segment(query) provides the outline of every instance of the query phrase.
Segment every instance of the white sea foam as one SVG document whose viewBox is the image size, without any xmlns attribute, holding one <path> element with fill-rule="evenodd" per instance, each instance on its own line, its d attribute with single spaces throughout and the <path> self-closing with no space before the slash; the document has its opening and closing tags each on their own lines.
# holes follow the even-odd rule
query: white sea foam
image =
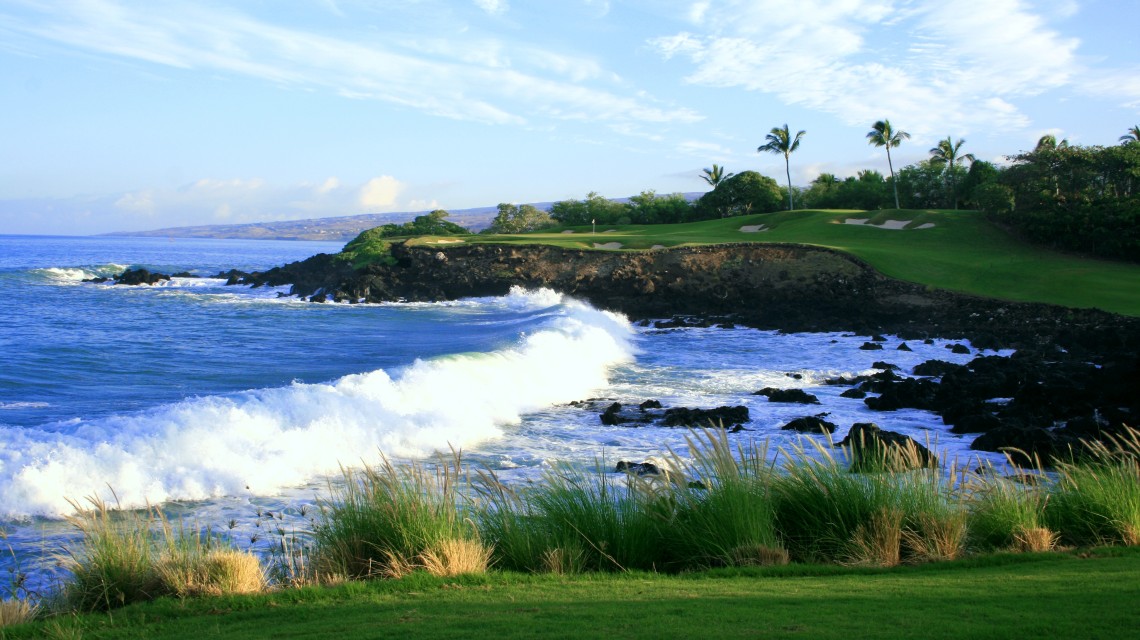
<svg viewBox="0 0 1140 640">
<path fill-rule="evenodd" d="M 393 456 L 423 456 L 450 446 L 465 447 L 500 436 L 502 426 L 520 422 L 521 414 L 583 397 L 607 385 L 610 367 L 631 360 L 633 332 L 626 319 L 547 292 L 532 294 L 516 292 L 499 302 L 543 308 L 552 303 L 558 305 L 542 325 L 509 347 L 489 353 L 463 354 L 422 361 L 392 372 L 378 371 L 344 377 L 326 384 L 301 384 L 222 397 L 197 398 L 147 412 L 39 429 L 14 429 L 0 446 L 0 516 L 12 517 L 32 515 L 57 516 L 70 512 L 67 500 L 97 494 L 109 499 L 111 488 L 125 507 L 178 499 L 196 500 L 229 495 L 271 495 L 347 464 L 376 459 L 380 451 Z"/>
<path fill-rule="evenodd" d="M 49 280 L 62 284 L 76 284 L 88 279 L 99 277 L 111 277 L 121 273 L 128 268 L 124 265 L 109 263 L 111 264 L 80 267 L 52 267 L 32 270 L 32 272 L 44 276 Z"/>
</svg>

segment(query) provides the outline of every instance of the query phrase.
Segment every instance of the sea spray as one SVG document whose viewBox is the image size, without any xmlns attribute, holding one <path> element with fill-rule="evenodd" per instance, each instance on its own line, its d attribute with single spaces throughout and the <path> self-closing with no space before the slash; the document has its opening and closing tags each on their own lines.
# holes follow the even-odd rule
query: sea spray
<svg viewBox="0 0 1140 640">
<path fill-rule="evenodd" d="M 633 359 L 633 330 L 624 318 L 548 292 L 529 294 L 517 290 L 506 298 L 484 300 L 487 304 L 528 305 L 543 310 L 543 320 L 508 347 L 485 353 L 468 353 L 417 361 L 404 368 L 350 375 L 325 384 L 303 384 L 191 399 L 138 413 L 10 430 L 0 448 L 0 515 L 7 518 L 35 515 L 57 517 L 71 511 L 66 499 L 96 494 L 128 506 L 246 494 L 271 495 L 337 469 L 338 465 L 377 460 L 380 451 L 393 456 L 416 457 L 452 447 L 465 447 L 500 436 L 502 425 L 517 423 L 525 412 L 583 397 L 606 385 L 610 367 Z"/>
</svg>

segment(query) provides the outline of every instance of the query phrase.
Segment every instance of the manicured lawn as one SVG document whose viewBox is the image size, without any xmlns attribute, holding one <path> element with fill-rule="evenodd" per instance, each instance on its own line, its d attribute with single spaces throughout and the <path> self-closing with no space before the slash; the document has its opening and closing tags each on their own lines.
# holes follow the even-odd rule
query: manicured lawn
<svg viewBox="0 0 1140 640">
<path fill-rule="evenodd" d="M 673 638 L 677 637 L 754 638 L 1121 638 L 1140 628 L 1135 602 L 1140 598 L 1140 548 L 1112 548 L 1084 554 L 1037 554 L 980 556 L 969 560 L 890 569 L 792 565 L 767 569 L 702 572 L 682 575 L 632 574 L 590 574 L 572 577 L 502 573 L 456 578 L 433 578 L 419 574 L 397 581 L 356 582 L 332 588 L 308 588 L 260 596 L 158 601 L 99 615 L 72 617 L 6 629 L 7 637 L 18 638 L 80 630 L 85 638 L 322 638 L 393 637 L 404 638 Z"/>
<path fill-rule="evenodd" d="M 843 250 L 861 258 L 885 275 L 934 287 L 1007 300 L 1044 302 L 1073 307 L 1090 307 L 1140 317 L 1140 265 L 1076 257 L 1021 242 L 985 220 L 981 213 L 966 211 L 906 210 L 878 212 L 833 211 L 795 211 L 674 225 L 630 226 L 615 230 L 606 228 L 593 235 L 589 228 L 575 228 L 573 233 L 544 233 L 513 236 L 478 236 L 467 239 L 475 242 L 540 243 L 579 248 L 594 248 L 594 244 L 621 243 L 623 249 L 647 249 L 660 246 L 737 242 L 785 242 L 810 244 Z M 933 228 L 894 230 L 842 223 L 846 218 L 869 219 L 872 224 L 892 220 L 910 220 L 912 228 L 929 222 Z M 754 225 L 767 225 L 766 231 L 748 233 L 739 229 Z"/>
</svg>

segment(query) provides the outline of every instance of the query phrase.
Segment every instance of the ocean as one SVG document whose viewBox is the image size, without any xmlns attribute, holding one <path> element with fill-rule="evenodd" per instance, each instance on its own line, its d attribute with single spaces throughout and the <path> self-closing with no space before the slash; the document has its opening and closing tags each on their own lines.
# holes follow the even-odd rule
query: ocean
<svg viewBox="0 0 1140 640">
<path fill-rule="evenodd" d="M 869 337 L 838 333 L 791 334 L 742 328 L 655 329 L 548 290 L 514 290 L 508 296 L 426 304 L 315 304 L 287 296 L 288 288 L 231 287 L 210 276 L 226 269 L 260 270 L 340 248 L 340 243 L 145 238 L 0 236 L 0 481 L 0 525 L 11 553 L 0 554 L 0 570 L 37 564 L 75 534 L 62 518 L 90 496 L 129 508 L 153 505 L 211 528 L 226 524 L 236 537 L 250 534 L 261 511 L 297 513 L 317 501 L 342 465 L 424 459 L 457 448 L 468 463 L 492 469 L 509 483 L 536 480 L 555 464 L 611 468 L 619 460 L 641 461 L 684 449 L 687 430 L 650 426 L 604 426 L 597 415 L 610 401 L 634 405 L 653 398 L 667 407 L 748 406 L 751 420 L 733 439 L 766 438 L 773 453 L 822 436 L 798 435 L 778 428 L 795 417 L 828 413 L 840 439 L 853 422 L 872 422 L 929 444 L 944 459 L 966 464 L 979 455 L 968 449 L 972 436 L 951 435 L 938 416 L 919 410 L 872 412 L 861 401 L 839 397 L 845 387 L 824 385 L 826 378 L 873 373 L 872 362 L 886 360 L 905 372 L 929 358 L 962 363 L 987 352 L 951 353 L 949 340 L 910 341 L 911 353 L 895 349 L 903 340 L 888 335 L 882 351 L 860 350 Z M 82 282 L 139 266 L 164 273 L 187 272 L 202 277 L 138 287 Z M 765 387 L 800 388 L 819 397 L 821 405 L 773 404 L 752 392 Z"/>
</svg>

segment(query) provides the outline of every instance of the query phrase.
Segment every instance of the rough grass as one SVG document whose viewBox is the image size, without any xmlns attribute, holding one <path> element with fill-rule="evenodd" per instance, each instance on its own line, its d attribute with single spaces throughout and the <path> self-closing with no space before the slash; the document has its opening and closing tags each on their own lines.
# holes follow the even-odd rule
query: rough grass
<svg viewBox="0 0 1140 640">
<path fill-rule="evenodd" d="M 802 210 L 672 225 L 625 226 L 614 231 L 591 235 L 589 228 L 577 228 L 573 234 L 561 234 L 561 230 L 513 236 L 470 236 L 468 242 L 538 243 L 577 248 L 592 248 L 594 244 L 621 243 L 623 249 L 648 249 L 652 247 L 741 242 L 772 242 L 809 244 L 843 250 L 863 260 L 887 276 L 934 287 L 1012 301 L 1041 302 L 1081 308 L 1095 308 L 1140 317 L 1140 287 L 1125 287 L 1120 283 L 1140 281 L 1140 265 L 1078 257 L 1023 242 L 987 221 L 981 212 L 941 210 L 891 210 L 871 212 Z M 911 228 L 930 222 L 934 228 L 891 230 L 842 223 L 848 218 L 869 218 L 872 224 L 892 220 L 909 220 Z M 740 232 L 742 226 L 765 224 L 769 230 L 758 233 Z"/>
</svg>

